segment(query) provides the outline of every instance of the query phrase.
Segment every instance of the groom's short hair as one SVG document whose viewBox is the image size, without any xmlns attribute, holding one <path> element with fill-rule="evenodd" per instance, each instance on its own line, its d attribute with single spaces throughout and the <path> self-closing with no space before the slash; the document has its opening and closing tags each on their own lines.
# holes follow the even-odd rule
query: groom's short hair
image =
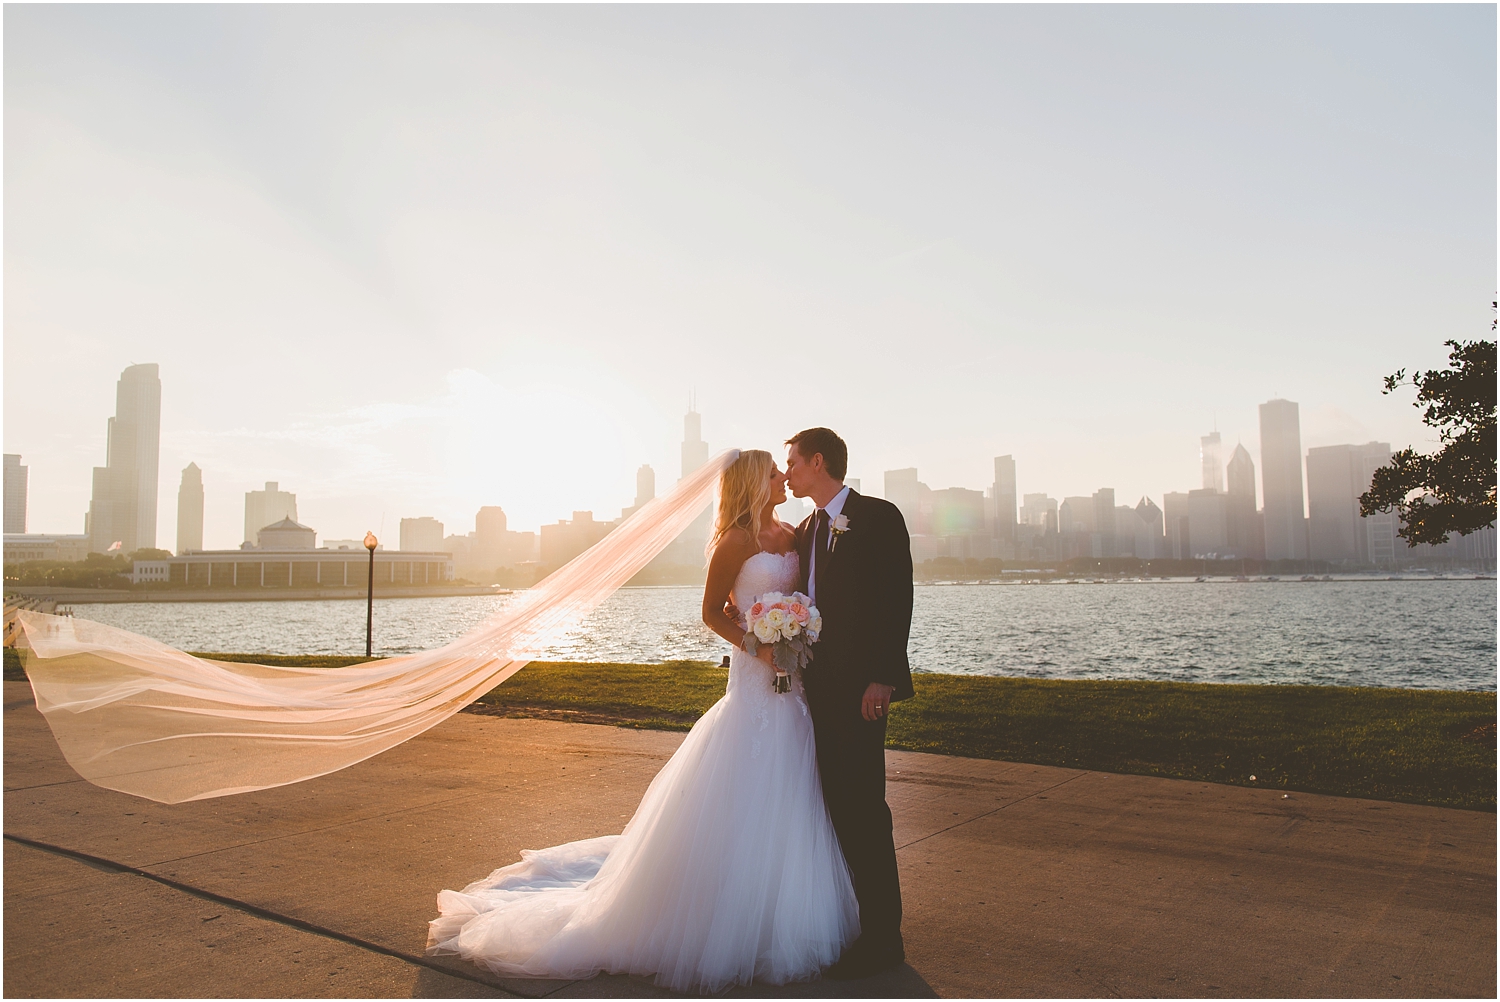
<svg viewBox="0 0 1500 1002">
<path fill-rule="evenodd" d="M 826 470 L 833 479 L 842 481 L 846 475 L 848 453 L 846 445 L 842 438 L 830 429 L 823 427 L 817 427 L 801 431 L 787 440 L 785 445 L 796 446 L 800 455 L 809 460 L 815 455 L 819 454 L 823 455 Z"/>
</svg>

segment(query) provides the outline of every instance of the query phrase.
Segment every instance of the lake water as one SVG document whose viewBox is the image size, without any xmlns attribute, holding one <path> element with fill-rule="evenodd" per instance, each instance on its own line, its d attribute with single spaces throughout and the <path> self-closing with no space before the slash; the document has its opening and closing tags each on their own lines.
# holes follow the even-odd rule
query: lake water
<svg viewBox="0 0 1500 1002">
<path fill-rule="evenodd" d="M 1390 686 L 1494 691 L 1496 687 L 1496 581 L 1447 579 L 1378 581 L 1153 582 L 941 585 L 917 586 L 910 653 L 915 671 L 1031 677 Z M 291 654 L 356 654 L 364 651 L 364 601 L 75 604 L 73 614 L 117 626 L 186 650 Z M 545 654 L 549 660 L 646 662 L 676 659 L 719 659 L 729 647 L 699 623 L 700 591 L 690 587 L 621 589 L 575 632 Z M 405 653 L 443 646 L 513 600 L 509 595 L 378 600 L 375 607 L 375 647 L 379 654 Z"/>
</svg>

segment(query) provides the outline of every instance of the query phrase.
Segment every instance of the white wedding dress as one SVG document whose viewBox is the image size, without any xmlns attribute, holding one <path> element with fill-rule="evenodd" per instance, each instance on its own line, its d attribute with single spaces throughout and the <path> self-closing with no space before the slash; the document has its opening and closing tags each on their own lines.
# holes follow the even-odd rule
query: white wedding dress
<svg viewBox="0 0 1500 1002">
<path fill-rule="evenodd" d="M 702 717 L 650 785 L 624 832 L 521 853 L 523 858 L 458 891 L 443 890 L 438 897 L 439 918 L 430 923 L 428 953 L 455 954 L 507 976 L 582 978 L 601 972 L 656 975 L 657 984 L 681 991 L 714 991 L 755 980 L 775 984 L 810 978 L 835 961 L 858 934 L 858 910 L 850 878 L 822 798 L 811 720 L 797 673 L 787 694 L 774 693 L 772 669 L 738 650 L 732 655 L 726 694 Z M 797 554 L 756 553 L 743 564 L 732 591 L 735 604 L 745 609 L 762 593 L 795 589 L 798 577 Z"/>
</svg>

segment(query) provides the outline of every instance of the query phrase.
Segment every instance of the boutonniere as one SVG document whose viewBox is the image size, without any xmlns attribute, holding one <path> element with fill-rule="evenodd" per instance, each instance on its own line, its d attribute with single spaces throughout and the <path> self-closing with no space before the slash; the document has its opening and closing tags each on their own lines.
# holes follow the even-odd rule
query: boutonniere
<svg viewBox="0 0 1500 1002">
<path fill-rule="evenodd" d="M 829 546 L 831 552 L 835 549 L 838 541 L 842 535 L 850 530 L 850 524 L 849 519 L 845 514 L 840 513 L 831 520 L 830 528 L 832 535 Z"/>
</svg>

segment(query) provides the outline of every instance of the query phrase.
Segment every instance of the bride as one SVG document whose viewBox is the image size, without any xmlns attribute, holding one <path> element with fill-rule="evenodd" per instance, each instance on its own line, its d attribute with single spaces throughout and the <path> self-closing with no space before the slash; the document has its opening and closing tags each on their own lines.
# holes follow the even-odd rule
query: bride
<svg viewBox="0 0 1500 1002">
<path fill-rule="evenodd" d="M 726 599 L 742 610 L 767 591 L 792 592 L 800 578 L 793 529 L 775 518 L 774 508 L 785 500 L 785 477 L 767 451 L 746 451 L 722 474 L 703 609 L 703 622 L 733 646 L 726 694 L 700 719 L 649 787 L 625 831 L 531 852 L 460 891 L 443 890 L 438 897 L 439 917 L 430 923 L 427 953 L 456 954 L 506 976 L 582 978 L 601 972 L 653 975 L 664 988 L 713 992 L 755 980 L 776 984 L 813 978 L 858 936 L 858 911 L 850 877 L 821 794 L 812 726 L 799 675 L 793 672 L 790 692 L 776 694 L 768 644 L 754 657 L 739 650 L 746 628 L 724 614 Z"/>
</svg>

